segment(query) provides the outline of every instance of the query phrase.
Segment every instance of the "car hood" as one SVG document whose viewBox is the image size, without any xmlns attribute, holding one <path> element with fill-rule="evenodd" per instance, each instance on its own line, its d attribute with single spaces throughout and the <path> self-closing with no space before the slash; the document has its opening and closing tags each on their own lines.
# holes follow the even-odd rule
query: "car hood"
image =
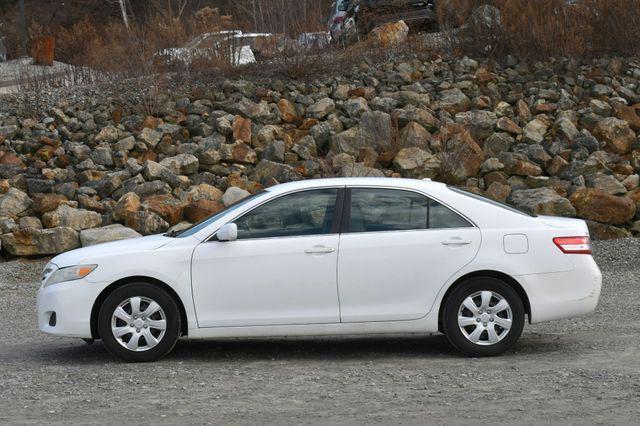
<svg viewBox="0 0 640 426">
<path fill-rule="evenodd" d="M 160 248 L 175 239 L 161 235 L 154 235 L 150 236 L 123 240 L 100 244 L 70 251 L 54 257 L 51 262 L 60 268 L 70 266 L 81 264 L 94 258 L 98 258 L 106 255 L 119 254 L 124 255 L 133 254 L 137 252 L 153 250 Z"/>
</svg>

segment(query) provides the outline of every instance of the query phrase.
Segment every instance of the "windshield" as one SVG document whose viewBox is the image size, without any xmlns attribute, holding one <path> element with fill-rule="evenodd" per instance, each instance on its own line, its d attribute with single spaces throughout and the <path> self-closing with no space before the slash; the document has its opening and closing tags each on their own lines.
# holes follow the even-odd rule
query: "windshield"
<svg viewBox="0 0 640 426">
<path fill-rule="evenodd" d="M 177 238 L 183 238 L 191 236 L 228 214 L 240 208 L 251 201 L 267 192 L 265 191 L 260 191 L 237 202 L 194 225 L 187 229 L 173 235 L 167 234 L 169 236 Z"/>
<path fill-rule="evenodd" d="M 536 217 L 536 216 L 526 211 L 496 200 L 467 191 L 457 187 L 448 186 L 448 189 L 461 194 L 492 205 L 511 211 L 511 212 L 531 217 Z"/>
</svg>

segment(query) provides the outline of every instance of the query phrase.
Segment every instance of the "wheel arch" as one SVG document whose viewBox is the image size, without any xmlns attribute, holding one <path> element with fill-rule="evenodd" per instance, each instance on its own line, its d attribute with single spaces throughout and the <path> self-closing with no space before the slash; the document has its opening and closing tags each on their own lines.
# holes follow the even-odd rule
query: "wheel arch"
<svg viewBox="0 0 640 426">
<path fill-rule="evenodd" d="M 158 279 L 146 276 L 132 276 L 117 280 L 104 289 L 99 295 L 94 303 L 92 308 L 90 321 L 91 333 L 93 339 L 99 339 L 98 322 L 98 317 L 101 307 L 108 295 L 117 289 L 127 284 L 136 282 L 139 283 L 145 283 L 160 287 L 172 296 L 177 304 L 180 312 L 181 320 L 181 335 L 188 336 L 188 322 L 186 314 L 186 310 L 182 301 L 178 294 L 166 283 Z"/>
<path fill-rule="evenodd" d="M 440 303 L 438 315 L 438 328 L 441 333 L 443 331 L 442 320 L 445 305 L 451 293 L 460 285 L 471 278 L 484 277 L 488 277 L 497 279 L 512 287 L 521 299 L 529 322 L 531 322 L 531 309 L 529 299 L 527 293 L 519 282 L 511 276 L 505 273 L 493 270 L 481 270 L 466 274 L 458 278 L 446 291 Z"/>
</svg>

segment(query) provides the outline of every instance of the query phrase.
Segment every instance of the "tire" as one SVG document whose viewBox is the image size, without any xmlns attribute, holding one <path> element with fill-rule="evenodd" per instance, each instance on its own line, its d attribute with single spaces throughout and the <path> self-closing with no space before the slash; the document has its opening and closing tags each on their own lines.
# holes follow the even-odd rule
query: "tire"
<svg viewBox="0 0 640 426">
<path fill-rule="evenodd" d="M 157 360 L 168 354 L 174 347 L 179 339 L 181 327 L 181 316 L 177 303 L 171 295 L 161 288 L 147 283 L 130 283 L 116 289 L 106 298 L 101 307 L 98 318 L 98 330 L 105 346 L 109 352 L 127 362 L 148 362 Z"/>
<path fill-rule="evenodd" d="M 476 357 L 494 356 L 505 352 L 515 344 L 521 335 L 524 326 L 525 314 L 523 303 L 516 291 L 510 286 L 502 281 L 491 277 L 477 277 L 466 281 L 456 288 L 447 299 L 443 316 L 443 328 L 446 336 L 452 345 L 467 356 Z"/>
</svg>

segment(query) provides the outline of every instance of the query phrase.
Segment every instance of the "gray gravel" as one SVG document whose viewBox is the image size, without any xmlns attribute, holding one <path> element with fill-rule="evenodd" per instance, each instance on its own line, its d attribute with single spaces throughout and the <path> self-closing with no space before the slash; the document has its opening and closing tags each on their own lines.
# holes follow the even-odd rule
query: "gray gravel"
<svg viewBox="0 0 640 426">
<path fill-rule="evenodd" d="M 490 359 L 468 359 L 456 354 L 443 336 L 374 338 L 277 339 L 180 342 L 171 356 L 155 364 L 136 365 L 120 363 L 109 356 L 99 342 L 90 347 L 77 340 L 52 338 L 39 333 L 34 322 L 34 298 L 43 261 L 14 261 L 0 264 L 0 340 L 0 423 L 104 423 L 139 422 L 143 424 L 156 423 L 437 423 L 502 422 L 531 423 L 636 423 L 640 415 L 640 310 L 637 305 L 640 298 L 640 239 L 595 243 L 596 255 L 605 277 L 601 303 L 594 315 L 527 327 L 517 346 L 504 356 Z"/>
</svg>

